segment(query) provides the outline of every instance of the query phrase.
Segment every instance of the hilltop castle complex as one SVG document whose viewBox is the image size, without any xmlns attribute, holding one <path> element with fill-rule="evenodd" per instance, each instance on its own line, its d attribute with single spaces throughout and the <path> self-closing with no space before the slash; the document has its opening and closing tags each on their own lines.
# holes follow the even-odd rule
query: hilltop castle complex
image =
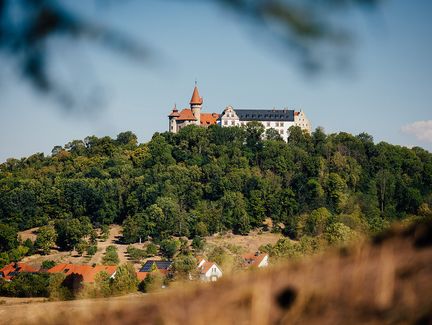
<svg viewBox="0 0 432 325">
<path fill-rule="evenodd" d="M 289 128 L 292 126 L 299 126 L 301 129 L 311 133 L 311 124 L 303 110 L 298 111 L 286 109 L 279 110 L 273 109 L 235 109 L 231 106 L 227 106 L 221 114 L 215 113 L 201 113 L 203 99 L 199 94 L 197 86 L 195 86 L 190 102 L 190 108 L 184 108 L 179 112 L 175 105 L 169 116 L 169 132 L 177 133 L 182 128 L 190 124 L 206 127 L 217 124 L 223 127 L 238 126 L 243 126 L 252 121 L 257 121 L 262 123 L 266 130 L 272 128 L 276 130 L 286 142 L 289 135 Z"/>
</svg>

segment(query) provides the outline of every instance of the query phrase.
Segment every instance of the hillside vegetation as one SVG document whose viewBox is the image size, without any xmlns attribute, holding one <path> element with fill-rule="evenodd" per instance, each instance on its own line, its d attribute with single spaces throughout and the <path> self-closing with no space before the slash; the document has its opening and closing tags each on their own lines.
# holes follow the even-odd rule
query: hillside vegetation
<svg viewBox="0 0 432 325">
<path fill-rule="evenodd" d="M 347 249 L 337 250 L 299 262 L 284 265 L 264 271 L 243 273 L 239 276 L 222 280 L 213 285 L 189 286 L 153 295 L 66 302 L 38 303 L 23 306 L 15 305 L 0 307 L 4 323 L 25 324 L 92 324 L 97 323 L 114 324 L 257 324 L 429 324 L 432 320 L 432 276 L 432 222 L 415 224 L 407 228 L 395 228 L 365 244 Z"/>
<path fill-rule="evenodd" d="M 39 251 L 46 254 L 55 245 L 64 250 L 76 248 L 84 249 L 96 239 L 95 229 L 114 223 L 123 225 L 123 239 L 127 244 L 151 239 L 157 242 L 172 236 L 194 238 L 229 231 L 246 236 L 252 228 L 269 228 L 263 221 L 270 218 L 273 226 L 271 230 L 316 246 L 322 241 L 332 244 L 363 234 L 371 234 L 382 230 L 391 222 L 415 215 L 431 216 L 432 190 L 432 154 L 419 147 L 410 149 L 385 143 L 374 144 L 372 137 L 364 133 L 356 136 L 344 133 L 326 135 L 319 127 L 310 136 L 296 127 L 291 128 L 288 144 L 282 141 L 277 133 L 270 131 L 263 135 L 264 129 L 259 123 L 249 123 L 246 128 L 213 126 L 207 129 L 191 126 L 182 129 L 180 133 L 156 133 L 148 143 L 138 145 L 136 136 L 130 132 L 120 133 L 116 139 L 92 136 L 55 147 L 49 157 L 40 153 L 20 160 L 10 158 L 0 166 L 0 250 L 10 254 L 1 256 L 3 261 L 16 259 L 34 244 Z M 36 242 L 18 243 L 16 231 L 42 226 Z"/>
</svg>

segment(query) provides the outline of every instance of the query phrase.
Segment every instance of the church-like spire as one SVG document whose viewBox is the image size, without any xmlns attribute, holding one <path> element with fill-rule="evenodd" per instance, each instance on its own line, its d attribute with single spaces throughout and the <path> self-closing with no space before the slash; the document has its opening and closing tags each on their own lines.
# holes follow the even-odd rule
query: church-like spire
<svg viewBox="0 0 432 325">
<path fill-rule="evenodd" d="M 193 94 L 190 101 L 190 105 L 202 105 L 203 101 L 202 97 L 200 97 L 196 83 L 194 89 Z"/>
</svg>

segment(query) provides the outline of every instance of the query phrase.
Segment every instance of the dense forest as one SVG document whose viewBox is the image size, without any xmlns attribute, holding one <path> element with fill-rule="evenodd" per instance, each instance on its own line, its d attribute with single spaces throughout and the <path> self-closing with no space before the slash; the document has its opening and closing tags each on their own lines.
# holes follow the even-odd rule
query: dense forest
<svg viewBox="0 0 432 325">
<path fill-rule="evenodd" d="M 270 217 L 275 227 L 291 238 L 299 238 L 304 232 L 317 236 L 324 219 L 363 233 L 375 233 L 393 221 L 417 214 L 429 216 L 432 199 L 432 154 L 418 146 L 411 149 L 382 142 L 375 145 L 371 136 L 364 133 L 354 136 L 344 132 L 327 135 L 319 127 L 310 135 L 295 127 L 291 127 L 288 143 L 282 141 L 275 130 L 265 132 L 262 125 L 253 122 L 242 128 L 212 126 L 207 129 L 191 126 L 182 129 L 180 133 L 156 133 L 148 143 L 138 144 L 136 136 L 131 132 L 120 133 L 116 139 L 92 136 L 54 147 L 50 156 L 39 153 L 23 159 L 9 159 L 0 166 L 0 219 L 2 230 L 1 250 L 7 250 L 15 246 L 6 240 L 8 229 L 21 230 L 53 223 L 57 232 L 57 241 L 60 247 L 70 248 L 93 228 L 113 223 L 123 224 L 125 240 L 132 243 L 142 238 L 164 239 L 173 236 L 195 237 L 231 230 L 236 233 L 246 235 L 251 229 L 263 227 L 263 221 Z"/>
</svg>

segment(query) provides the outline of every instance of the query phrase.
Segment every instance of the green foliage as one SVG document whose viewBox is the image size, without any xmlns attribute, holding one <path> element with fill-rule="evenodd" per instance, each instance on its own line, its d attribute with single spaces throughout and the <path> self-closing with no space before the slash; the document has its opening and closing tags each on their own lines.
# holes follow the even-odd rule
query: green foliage
<svg viewBox="0 0 432 325">
<path fill-rule="evenodd" d="M 180 279 L 187 279 L 191 276 L 193 278 L 195 274 L 197 269 L 197 262 L 195 258 L 191 255 L 179 255 L 174 259 L 173 264 L 173 269 L 175 278 Z"/>
<path fill-rule="evenodd" d="M 288 143 L 279 140 L 274 133 L 263 134 L 263 126 L 258 123 L 250 123 L 244 127 L 222 128 L 218 126 L 203 128 L 189 125 L 176 134 L 156 133 L 148 143 L 137 145 L 135 135 L 128 131 L 120 134 L 115 138 L 90 136 L 83 140 L 74 140 L 63 146 L 55 148 L 51 157 L 39 153 L 20 160 L 12 159 L 0 164 L 0 264 L 19 257 L 17 230 L 40 226 L 42 230 L 36 247 L 46 253 L 52 245 L 53 231 L 44 238 L 45 229 L 53 222 L 57 236 L 56 243 L 62 250 L 73 250 L 83 239 L 94 245 L 96 239 L 93 227 L 100 227 L 103 241 L 109 237 L 109 223 L 124 224 L 124 242 L 131 243 L 151 239 L 159 244 L 170 237 L 203 237 L 220 232 L 231 231 L 246 236 L 252 228 L 260 228 L 266 218 L 271 218 L 275 227 L 291 238 L 299 240 L 305 235 L 321 237 L 329 225 L 338 222 L 356 232 L 375 233 L 385 228 L 389 223 L 417 213 L 423 216 L 431 215 L 432 154 L 420 148 L 410 149 L 385 143 L 374 144 L 372 137 L 364 133 L 356 136 L 344 133 L 326 135 L 321 128 L 309 135 L 297 127 L 290 128 Z M 174 256 L 179 248 L 171 249 L 161 249 L 166 256 Z M 331 218 L 326 215 L 321 208 L 331 212 Z M 23 245 L 32 251 L 30 243 Z"/>
<path fill-rule="evenodd" d="M 165 257 L 169 259 L 173 257 L 175 255 L 179 248 L 180 244 L 177 240 L 173 239 L 164 239 L 160 244 L 160 248 L 161 254 Z"/>
<path fill-rule="evenodd" d="M 36 239 L 35 244 L 36 249 L 40 250 L 42 254 L 48 254 L 50 253 L 50 249 L 55 246 L 57 238 L 57 233 L 53 225 L 46 225 L 48 226 L 43 226 L 39 228 Z"/>
<path fill-rule="evenodd" d="M 228 255 L 226 251 L 223 247 L 217 246 L 216 245 L 208 254 L 208 260 L 211 261 L 212 261 L 221 266 L 225 263 L 228 257 Z"/>
<path fill-rule="evenodd" d="M 151 270 L 147 275 L 145 279 L 139 283 L 138 288 L 140 291 L 148 293 L 158 291 L 163 287 L 165 279 L 163 275 L 158 271 L 155 265 L 156 264 L 153 264 Z"/>
<path fill-rule="evenodd" d="M 48 273 L 31 273 L 23 272 L 16 275 L 12 281 L 8 282 L 0 279 L 0 295 L 6 296 L 23 297 L 48 297 L 49 293 L 48 288 L 50 276 Z"/>
<path fill-rule="evenodd" d="M 143 258 L 147 256 L 147 251 L 142 249 L 137 248 L 130 245 L 127 248 L 127 252 L 132 260 L 136 262 L 138 262 L 142 260 Z"/>
<path fill-rule="evenodd" d="M 198 236 L 197 236 L 193 238 L 192 243 L 192 248 L 197 251 L 202 251 L 204 248 L 205 244 L 205 240 L 202 238 Z"/>
<path fill-rule="evenodd" d="M 112 293 L 116 295 L 129 293 L 137 291 L 138 282 L 136 274 L 133 265 L 128 263 L 118 266 L 115 277 L 112 282 L 111 289 Z"/>
<path fill-rule="evenodd" d="M 116 265 L 120 262 L 116 247 L 112 245 L 111 245 L 107 247 L 106 250 L 105 254 L 102 259 L 102 263 L 105 265 Z"/>
<path fill-rule="evenodd" d="M 62 249 L 68 250 L 72 249 L 76 246 L 81 242 L 82 238 L 90 234 L 92 227 L 88 218 L 83 217 L 79 219 L 75 218 L 71 219 L 63 219 L 56 221 L 55 225 L 55 229 L 58 235 L 57 240 L 57 245 Z"/>
<path fill-rule="evenodd" d="M 42 269 L 46 270 L 50 269 L 56 265 L 56 262 L 52 260 L 46 260 L 42 262 L 41 267 Z"/>
<path fill-rule="evenodd" d="M 94 289 L 96 291 L 94 295 L 98 297 L 108 297 L 112 294 L 111 281 L 110 276 L 107 272 L 103 271 L 101 271 L 95 275 Z"/>
<path fill-rule="evenodd" d="M 91 256 L 95 255 L 97 251 L 97 246 L 95 245 L 89 245 L 86 250 L 88 255 Z"/>
<path fill-rule="evenodd" d="M 325 237 L 328 242 L 333 245 L 342 245 L 347 243 L 355 238 L 355 232 L 347 226 L 342 223 L 338 222 L 330 224 L 326 229 L 325 232 Z"/>
<path fill-rule="evenodd" d="M 150 256 L 155 256 L 158 252 L 158 247 L 153 243 L 151 242 L 147 245 L 146 250 L 147 256 L 152 257 Z"/>
<path fill-rule="evenodd" d="M 6 224 L 0 223 L 0 252 L 8 251 L 17 247 L 18 246 L 17 231 L 15 228 Z"/>
</svg>

